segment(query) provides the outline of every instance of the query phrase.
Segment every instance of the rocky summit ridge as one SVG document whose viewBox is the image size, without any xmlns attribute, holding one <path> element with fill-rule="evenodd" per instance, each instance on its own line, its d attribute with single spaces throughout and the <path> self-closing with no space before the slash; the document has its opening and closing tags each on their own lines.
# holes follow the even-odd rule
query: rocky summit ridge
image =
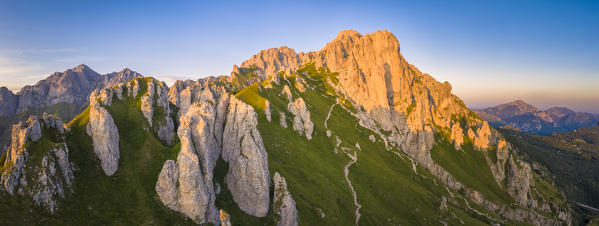
<svg viewBox="0 0 599 226">
<path fill-rule="evenodd" d="M 241 224 L 293 225 L 306 224 L 346 225 L 415 224 L 513 224 L 556 225 L 572 223 L 572 211 L 550 181 L 535 172 L 530 164 L 519 157 L 518 152 L 501 134 L 467 108 L 459 98 L 451 93 L 451 84 L 439 82 L 407 62 L 401 53 L 398 39 L 386 30 L 363 35 L 353 30 L 341 31 L 336 38 L 317 51 L 304 53 L 285 47 L 263 50 L 234 68 L 230 76 L 178 81 L 170 87 L 152 78 L 136 78 L 102 87 L 89 93 L 89 107 L 66 126 L 64 138 L 60 139 L 75 156 L 68 165 L 81 170 L 55 180 L 62 184 L 81 183 L 71 192 L 82 200 L 92 200 L 93 194 L 77 196 L 95 187 L 116 185 L 130 196 L 101 193 L 112 202 L 126 200 L 138 204 L 137 209 L 148 211 L 133 213 L 140 217 L 133 219 L 116 216 L 117 221 L 135 224 L 150 223 L 166 218 L 176 221 L 220 225 Z M 2 170 L 4 189 L 11 198 L 15 187 L 27 185 L 15 184 L 17 171 L 9 169 L 5 166 L 36 165 L 32 158 L 15 158 L 13 153 L 51 153 L 42 146 L 31 152 L 27 144 L 37 145 L 48 134 L 40 132 L 34 118 L 13 128 L 14 144 Z M 59 203 L 45 206 L 60 219 L 83 205 L 51 189 L 48 203 Z M 91 203 L 81 214 L 91 221 L 99 212 Z M 84 175 L 94 175 L 98 181 L 89 185 Z M 23 197 L 37 197 L 35 193 L 23 193 Z M 113 207 L 127 212 L 136 210 Z M 144 166 L 142 173 L 135 166 Z"/>
</svg>

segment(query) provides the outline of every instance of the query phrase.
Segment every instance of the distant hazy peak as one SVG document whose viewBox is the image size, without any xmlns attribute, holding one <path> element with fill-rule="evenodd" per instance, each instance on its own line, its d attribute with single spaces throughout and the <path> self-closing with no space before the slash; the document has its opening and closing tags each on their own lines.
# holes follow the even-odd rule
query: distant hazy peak
<svg viewBox="0 0 599 226">
<path fill-rule="evenodd" d="M 508 125 L 526 132 L 544 135 L 550 134 L 554 132 L 563 132 L 587 126 L 591 126 L 595 124 L 599 121 L 599 117 L 589 113 L 576 112 L 566 107 L 552 107 L 547 110 L 543 111 L 521 100 L 517 100 L 494 107 L 483 109 L 477 111 L 480 117 L 490 122 L 495 126 L 501 126 Z"/>
<path fill-rule="evenodd" d="M 539 109 L 527 103 L 522 100 L 517 100 L 504 104 L 500 105 L 497 107 L 513 106 L 517 107 L 522 113 L 532 112 L 539 111 Z"/>
</svg>

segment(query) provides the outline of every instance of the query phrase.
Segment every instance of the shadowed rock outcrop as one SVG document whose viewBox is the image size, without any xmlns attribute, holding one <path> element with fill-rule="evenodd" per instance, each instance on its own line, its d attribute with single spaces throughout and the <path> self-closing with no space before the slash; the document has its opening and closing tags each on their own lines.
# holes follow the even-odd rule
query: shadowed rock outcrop
<svg viewBox="0 0 599 226">
<path fill-rule="evenodd" d="M 277 226 L 297 226 L 298 224 L 297 210 L 295 206 L 295 202 L 291 196 L 287 188 L 287 184 L 285 179 L 276 171 L 273 178 L 274 187 L 273 210 L 278 216 Z"/>
<path fill-rule="evenodd" d="M 210 222 L 214 224 L 220 223 L 216 207 L 214 203 L 215 197 L 212 179 L 212 169 L 216 160 L 212 160 L 214 155 L 218 156 L 218 151 L 214 140 L 206 140 L 209 139 L 214 139 L 204 118 L 200 113 L 200 107 L 194 105 L 180 120 L 181 124 L 177 132 L 181 143 L 181 149 L 178 155 L 176 164 L 173 160 L 168 160 L 163 167 L 156 185 L 156 190 L 162 202 L 168 207 L 183 214 L 198 223 L 205 223 Z M 194 138 L 199 136 L 206 143 L 202 143 Z"/>
<path fill-rule="evenodd" d="M 171 96 L 171 101 L 180 104 L 189 101 L 179 120 L 179 128 L 177 133 L 181 142 L 181 148 L 176 161 L 168 160 L 164 165 L 156 185 L 156 190 L 163 204 L 176 211 L 181 212 L 197 223 L 211 223 L 216 225 L 220 224 L 219 214 L 215 205 L 215 191 L 213 179 L 213 171 L 221 152 L 223 129 L 229 99 L 229 95 L 221 89 L 214 87 L 192 87 L 192 83 L 186 90 L 194 90 L 198 93 L 194 103 L 190 103 L 191 99 L 184 98 L 182 102 L 178 97 Z"/>
<path fill-rule="evenodd" d="M 169 104 L 168 89 L 164 83 L 151 79 L 147 81 L 147 91 L 141 96 L 141 109 L 144 116 L 157 135 L 159 139 L 169 145 L 173 145 L 174 131 L 174 124 L 172 118 L 170 117 L 171 111 Z"/>
</svg>

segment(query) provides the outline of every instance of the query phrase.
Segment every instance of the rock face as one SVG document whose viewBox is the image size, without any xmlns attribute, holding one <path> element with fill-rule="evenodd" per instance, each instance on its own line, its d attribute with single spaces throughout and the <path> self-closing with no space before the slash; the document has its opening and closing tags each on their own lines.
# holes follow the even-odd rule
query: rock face
<svg viewBox="0 0 599 226">
<path fill-rule="evenodd" d="M 116 86 L 122 83 L 126 83 L 135 79 L 144 77 L 142 75 L 128 68 L 126 68 L 119 72 L 114 72 L 104 75 L 100 82 L 96 85 L 96 89 L 105 87 L 108 88 Z"/>
<path fill-rule="evenodd" d="M 298 224 L 297 210 L 295 206 L 295 202 L 291 196 L 287 188 L 287 184 L 284 178 L 280 176 L 279 172 L 275 172 L 273 179 L 274 187 L 274 191 L 273 210 L 279 217 L 277 224 L 279 226 L 297 226 Z"/>
<path fill-rule="evenodd" d="M 202 223 L 211 222 L 217 224 L 218 217 L 216 207 L 214 203 L 215 196 L 212 179 L 212 173 L 220 151 L 214 136 L 214 118 L 210 118 L 214 112 L 213 107 L 211 110 L 208 106 L 200 107 L 194 104 L 180 120 L 181 124 L 177 132 L 181 143 L 181 149 L 177 158 L 177 163 L 171 160 L 166 162 L 159 176 L 158 182 L 156 186 L 156 190 L 163 203 L 170 208 L 176 211 L 181 212 L 198 223 Z"/>
<path fill-rule="evenodd" d="M 288 74 L 296 70 L 301 66 L 300 61 L 300 56 L 294 50 L 284 46 L 280 47 L 263 50 L 242 63 L 239 67 L 235 66 L 231 74 L 227 80 L 231 83 L 240 83 L 239 85 L 243 87 L 256 82 L 264 80 L 269 76 L 276 74 L 281 71 Z"/>
<path fill-rule="evenodd" d="M 40 121 L 37 117 L 32 116 L 25 122 L 21 122 L 13 126 L 11 143 L 7 157 L 0 171 L 2 175 L 0 178 L 1 184 L 0 189 L 5 191 L 12 196 L 16 193 L 20 195 L 26 195 L 32 198 L 36 205 L 45 207 L 49 212 L 54 213 L 58 207 L 57 199 L 64 199 L 66 194 L 72 192 L 72 184 L 74 180 L 73 171 L 68 154 L 69 151 L 65 142 L 64 131 L 64 126 L 59 118 L 44 114 Z M 56 144 L 49 150 L 37 150 L 33 155 L 41 155 L 41 163 L 30 163 L 29 159 L 32 154 L 26 144 L 40 140 L 42 137 L 42 127 L 46 130 L 54 130 L 57 137 L 51 137 Z"/>
<path fill-rule="evenodd" d="M 293 124 L 293 129 L 301 134 L 305 134 L 306 138 L 311 141 L 312 135 L 314 125 L 310 117 L 310 113 L 306 106 L 305 102 L 302 98 L 298 98 L 293 102 L 288 103 L 288 111 L 294 115 Z"/>
<path fill-rule="evenodd" d="M 190 80 L 182 81 L 177 81 L 170 89 L 168 93 L 169 97 L 169 101 L 175 106 L 179 107 L 179 115 L 183 115 L 192 104 L 200 101 L 202 94 L 206 88 L 215 95 L 219 93 L 226 93 L 225 87 L 221 86 L 215 84 L 216 81 L 224 80 L 224 77 L 207 77 L 194 81 Z"/>
<path fill-rule="evenodd" d="M 90 105 L 90 109 L 89 120 L 87 128 L 87 132 L 90 137 L 92 137 L 94 151 L 100 160 L 102 168 L 105 174 L 109 176 L 113 175 L 118 168 L 120 154 L 119 153 L 119 136 L 117 128 L 112 117 L 108 111 L 98 103 L 96 102 Z"/>
<path fill-rule="evenodd" d="M 52 214 L 58 209 L 57 199 L 59 198 L 64 199 L 67 192 L 73 192 L 71 186 L 74 179 L 72 168 L 68 158 L 68 149 L 65 143 L 56 146 L 52 149 L 43 158 L 40 166 L 36 167 L 37 175 L 37 181 L 24 183 L 29 185 L 31 190 L 29 192 L 36 204 L 45 206 Z"/>
<path fill-rule="evenodd" d="M 451 128 L 451 140 L 455 141 L 454 142 L 454 146 L 456 150 L 461 150 L 461 146 L 463 143 L 463 129 L 461 128 L 459 123 L 455 123 Z"/>
<path fill-rule="evenodd" d="M 267 215 L 269 208 L 269 189 L 270 181 L 268 167 L 268 157 L 260 134 L 256 127 L 258 122 L 256 113 L 253 108 L 234 97 L 231 97 L 223 137 L 222 156 L 225 161 L 229 163 L 229 170 L 226 177 L 226 182 L 228 187 L 232 194 L 234 200 L 243 211 L 254 216 L 263 217 Z"/>
<path fill-rule="evenodd" d="M 595 115 L 588 113 L 575 112 L 567 108 L 559 107 L 553 107 L 547 110 L 543 111 L 521 100 L 511 102 L 476 111 L 478 115 L 496 127 L 507 126 L 521 130 L 525 132 L 543 135 L 548 135 L 555 132 L 563 132 L 585 127 L 592 126 L 599 122 L 599 117 Z"/>
<path fill-rule="evenodd" d="M 474 135 L 473 143 L 474 147 L 480 150 L 484 150 L 488 148 L 492 138 L 492 132 L 487 122 L 484 122 L 481 127 L 477 130 L 475 137 Z"/>
<path fill-rule="evenodd" d="M 21 177 L 24 165 L 29 155 L 25 146 L 27 142 L 34 142 L 40 139 L 42 134 L 41 126 L 36 116 L 32 116 L 25 122 L 20 122 L 17 124 L 13 125 L 12 130 L 11 143 L 6 154 L 6 161 L 5 159 L 1 180 L 3 186 L 3 190 L 7 191 L 11 195 L 13 195 L 15 191 L 15 187 L 19 184 L 19 180 Z"/>
<path fill-rule="evenodd" d="M 208 88 L 202 91 L 201 99 L 196 103 L 190 106 L 180 118 L 180 125 L 177 133 L 181 142 L 181 149 L 177 158 L 177 162 L 170 160 L 165 163 L 161 172 L 156 186 L 156 190 L 163 204 L 176 211 L 181 212 L 198 223 L 204 223 L 208 222 L 219 225 L 220 221 L 218 212 L 215 205 L 215 190 L 213 180 L 213 171 L 221 151 L 222 133 L 226 108 L 221 107 L 228 103 L 229 96 L 225 93 L 214 93 Z"/>
<path fill-rule="evenodd" d="M 151 79 L 147 81 L 147 92 L 141 96 L 141 109 L 144 116 L 157 135 L 159 139 L 169 145 L 173 145 L 174 131 L 174 124 L 172 118 L 170 117 L 171 111 L 169 103 L 168 89 L 164 83 Z"/>
<path fill-rule="evenodd" d="M 252 107 L 229 95 L 222 88 L 193 82 L 186 87 L 182 83 L 178 89 L 189 92 L 184 95 L 175 95 L 171 92 L 171 103 L 177 103 L 184 114 L 180 117 L 180 124 L 178 134 L 181 141 L 181 149 L 176 163 L 172 160 L 165 163 L 161 172 L 156 186 L 156 190 L 162 202 L 171 209 L 181 212 L 198 223 L 209 222 L 215 224 L 221 223 L 214 203 L 215 197 L 215 189 L 213 181 L 213 171 L 219 155 L 230 165 L 225 180 L 234 200 L 243 211 L 254 216 L 263 217 L 268 213 L 270 199 L 269 194 L 269 178 L 267 156 L 260 134 L 257 129 L 257 115 Z"/>
</svg>

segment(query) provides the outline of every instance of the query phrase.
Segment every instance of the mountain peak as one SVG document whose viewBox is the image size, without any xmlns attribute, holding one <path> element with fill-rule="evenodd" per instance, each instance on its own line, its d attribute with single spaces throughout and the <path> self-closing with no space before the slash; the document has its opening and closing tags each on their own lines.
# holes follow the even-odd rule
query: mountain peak
<svg viewBox="0 0 599 226">
<path fill-rule="evenodd" d="M 362 37 L 362 34 L 354 30 L 344 30 L 340 31 L 335 39 L 340 39 L 344 37 L 358 37 L 358 38 Z"/>
<path fill-rule="evenodd" d="M 516 107 L 519 112 L 516 114 L 521 114 L 530 112 L 534 112 L 539 111 L 536 107 L 527 103 L 522 100 L 516 100 L 511 102 L 497 106 L 497 107 L 501 109 L 503 108 Z"/>
<path fill-rule="evenodd" d="M 127 67 L 125 68 L 118 73 L 121 74 L 127 74 L 138 73 L 134 71 Z"/>
<path fill-rule="evenodd" d="M 82 72 L 86 70 L 91 70 L 88 66 L 84 64 L 81 64 L 72 69 L 72 71 L 77 72 Z"/>
<path fill-rule="evenodd" d="M 510 102 L 509 102 L 504 105 L 524 105 L 531 106 L 531 105 L 520 99 L 518 100 L 517 100 Z"/>
</svg>

